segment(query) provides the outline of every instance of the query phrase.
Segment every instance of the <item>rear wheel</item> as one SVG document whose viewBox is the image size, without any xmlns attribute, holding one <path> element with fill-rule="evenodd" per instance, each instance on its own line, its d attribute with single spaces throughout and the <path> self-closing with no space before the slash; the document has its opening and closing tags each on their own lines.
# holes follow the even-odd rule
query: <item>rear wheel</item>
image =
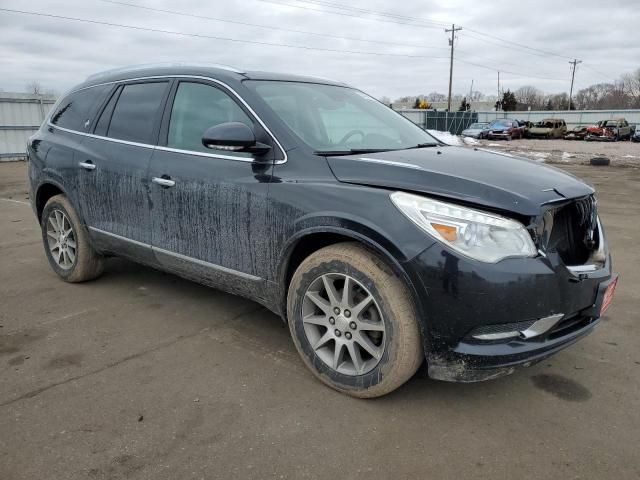
<svg viewBox="0 0 640 480">
<path fill-rule="evenodd" d="M 42 236 L 46 255 L 53 270 L 63 279 L 68 282 L 82 282 L 96 278 L 103 272 L 104 264 L 104 257 L 96 253 L 88 240 L 88 234 L 77 213 L 65 195 L 57 195 L 50 198 L 45 205 L 41 218 L 41 224 Z"/>
<path fill-rule="evenodd" d="M 379 256 L 355 243 L 343 243 L 326 247 L 314 253 L 302 262 L 294 274 L 289 287 L 287 309 L 289 326 L 296 347 L 304 362 L 316 377 L 332 388 L 356 397 L 367 398 L 382 396 L 398 388 L 414 374 L 424 358 L 415 308 L 407 286 Z"/>
</svg>

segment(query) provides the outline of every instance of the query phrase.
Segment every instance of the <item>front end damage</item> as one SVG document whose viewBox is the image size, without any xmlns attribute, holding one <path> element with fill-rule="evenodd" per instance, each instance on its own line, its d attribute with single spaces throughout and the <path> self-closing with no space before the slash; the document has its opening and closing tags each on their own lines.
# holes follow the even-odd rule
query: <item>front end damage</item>
<svg viewBox="0 0 640 480">
<path fill-rule="evenodd" d="M 611 262 L 603 229 L 598 219 L 595 200 L 592 196 L 564 201 L 546 207 L 541 215 L 532 219 L 528 228 L 539 251 L 539 257 L 523 259 L 507 259 L 491 266 L 460 257 L 448 267 L 437 258 L 450 258 L 451 254 L 436 246 L 421 255 L 422 269 L 427 263 L 439 269 L 432 281 L 423 279 L 432 298 L 439 303 L 439 311 L 447 313 L 444 319 L 430 317 L 431 331 L 426 355 L 429 377 L 440 380 L 460 382 L 475 382 L 497 378 L 542 361 L 576 342 L 593 331 L 609 304 L 617 282 L 617 275 L 612 275 Z"/>
</svg>

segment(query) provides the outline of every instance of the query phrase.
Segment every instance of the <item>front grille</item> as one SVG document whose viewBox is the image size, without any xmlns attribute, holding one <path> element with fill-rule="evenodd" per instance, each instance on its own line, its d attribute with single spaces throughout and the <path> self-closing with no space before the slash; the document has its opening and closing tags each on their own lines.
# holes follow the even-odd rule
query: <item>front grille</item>
<svg viewBox="0 0 640 480">
<path fill-rule="evenodd" d="M 552 225 L 547 244 L 547 251 L 557 253 L 566 265 L 581 265 L 588 261 L 591 254 L 597 247 L 598 240 L 597 227 L 597 211 L 596 202 L 593 195 L 566 205 L 553 212 Z"/>
</svg>

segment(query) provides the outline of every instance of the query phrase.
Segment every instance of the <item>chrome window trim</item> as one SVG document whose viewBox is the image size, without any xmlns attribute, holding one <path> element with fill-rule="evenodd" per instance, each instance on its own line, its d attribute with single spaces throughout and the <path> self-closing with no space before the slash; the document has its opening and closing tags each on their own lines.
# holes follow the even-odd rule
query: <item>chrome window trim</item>
<svg viewBox="0 0 640 480">
<path fill-rule="evenodd" d="M 287 162 L 288 158 L 286 151 L 277 138 L 266 125 L 260 117 L 242 97 L 231 87 L 227 84 L 212 77 L 192 75 L 164 75 L 160 76 L 151 76 L 130 78 L 100 83 L 70 91 L 64 95 L 61 99 L 73 93 L 84 90 L 104 85 L 120 84 L 144 80 L 167 79 L 192 79 L 209 81 L 219 85 L 231 92 L 235 98 L 241 102 L 253 116 L 272 139 L 282 152 L 284 158 L 279 160 L 275 160 L 274 164 L 283 164 Z M 51 114 L 47 118 L 47 125 L 52 128 L 59 129 L 66 132 L 98 139 L 147 148 L 179 153 L 184 153 L 227 160 L 232 160 L 255 163 L 260 163 L 259 160 L 231 156 L 227 155 L 186 150 L 174 149 L 169 147 L 126 141 L 69 129 L 57 126 L 50 122 Z M 53 113 L 57 103 L 51 111 Z"/>
<path fill-rule="evenodd" d="M 119 240 L 128 242 L 144 248 L 150 249 L 151 251 L 160 253 L 177 258 L 181 260 L 197 264 L 218 271 L 254 281 L 259 281 L 264 280 L 260 277 L 226 267 L 201 260 L 157 247 L 116 234 L 94 227 L 89 226 L 88 229 L 96 233 L 102 234 Z"/>
</svg>

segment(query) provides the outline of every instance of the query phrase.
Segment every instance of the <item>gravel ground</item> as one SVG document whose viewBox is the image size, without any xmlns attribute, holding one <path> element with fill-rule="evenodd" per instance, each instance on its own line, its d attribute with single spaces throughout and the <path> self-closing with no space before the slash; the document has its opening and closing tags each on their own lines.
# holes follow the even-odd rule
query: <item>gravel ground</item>
<svg viewBox="0 0 640 480">
<path fill-rule="evenodd" d="M 523 156 L 548 163 L 585 164 L 589 164 L 590 159 L 596 156 L 603 156 L 609 158 L 612 166 L 635 167 L 640 167 L 640 142 L 621 141 L 617 142 L 593 142 L 562 140 L 522 139 L 509 141 L 481 140 L 470 145 L 466 142 L 467 146 L 474 147 L 481 147 Z"/>
<path fill-rule="evenodd" d="M 640 254 L 636 244 L 640 233 L 640 170 L 572 165 L 561 166 L 594 184 L 620 281 L 611 309 L 593 334 L 548 360 L 503 379 L 476 384 L 453 384 L 426 379 L 423 371 L 394 393 L 377 400 L 359 400 L 342 395 L 322 385 L 305 369 L 280 318 L 254 303 L 116 258 L 109 260 L 102 278 L 82 284 L 67 284 L 56 277 L 45 260 L 40 232 L 25 192 L 25 163 L 0 163 L 0 480 L 64 479 L 366 479 L 640 479 L 640 364 L 638 308 L 640 297 Z"/>
</svg>

